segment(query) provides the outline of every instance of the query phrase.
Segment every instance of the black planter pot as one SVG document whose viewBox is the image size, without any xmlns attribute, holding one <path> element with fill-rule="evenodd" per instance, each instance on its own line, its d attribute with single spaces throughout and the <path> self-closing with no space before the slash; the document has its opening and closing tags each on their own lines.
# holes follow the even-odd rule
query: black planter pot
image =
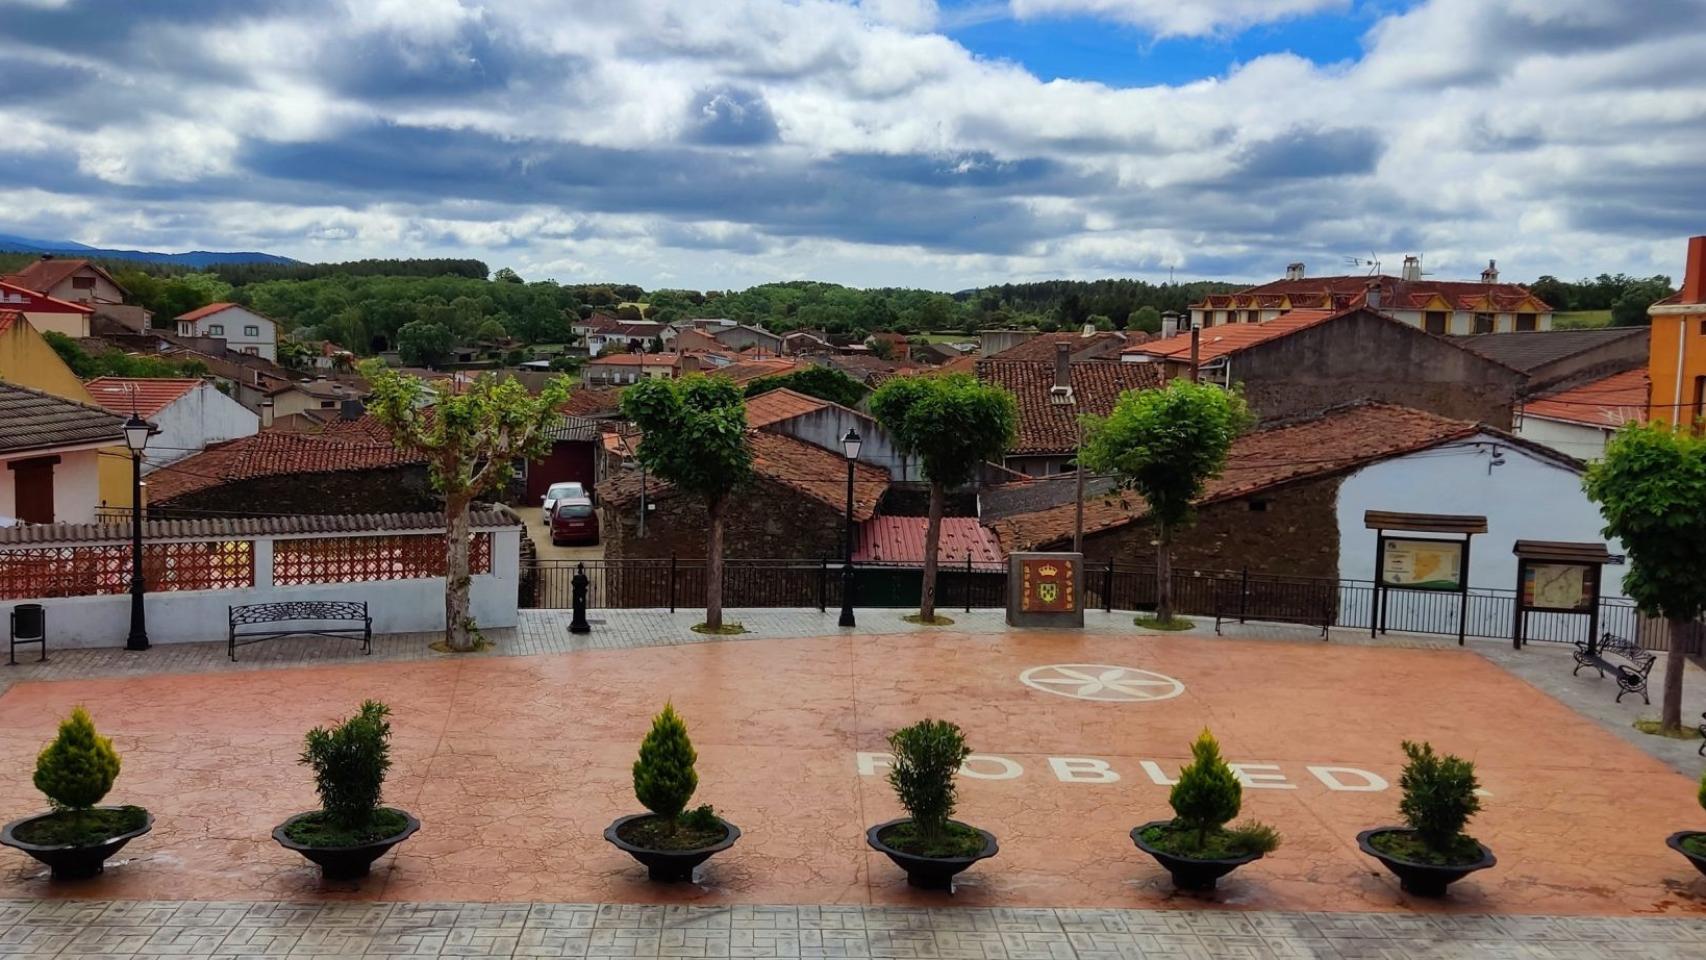
<svg viewBox="0 0 1706 960">
<path fill-rule="evenodd" d="M 1380 861 L 1386 868 L 1400 879 L 1402 889 L 1417 896 L 1444 897 L 1449 885 L 1474 872 L 1492 867 L 1497 863 L 1495 856 L 1485 845 L 1476 843 L 1482 855 L 1479 860 L 1469 864 L 1439 865 L 1415 862 L 1394 857 L 1375 848 L 1369 840 L 1377 834 L 1393 832 L 1409 833 L 1407 828 L 1387 826 L 1362 831 L 1357 836 L 1358 845 L 1363 852 Z"/>
<path fill-rule="evenodd" d="M 89 878 L 102 872 L 106 860 L 133 839 L 150 832 L 154 821 L 150 813 L 143 826 L 95 844 L 77 846 L 67 845 L 36 845 L 19 839 L 15 832 L 18 828 L 52 814 L 45 813 L 9 822 L 0 832 L 0 843 L 20 850 L 50 867 L 53 880 L 72 880 Z M 102 806 L 93 809 L 114 810 L 118 807 Z"/>
<path fill-rule="evenodd" d="M 1200 859 L 1184 857 L 1155 848 L 1145 841 L 1142 835 L 1144 831 L 1152 827 L 1165 826 L 1171 823 L 1169 818 L 1145 823 L 1133 828 L 1129 835 L 1138 849 L 1151 856 L 1169 872 L 1176 887 L 1184 890 L 1203 891 L 1215 889 L 1218 879 L 1239 867 L 1262 857 L 1260 853 L 1247 854 L 1239 857 L 1222 859 Z"/>
<path fill-rule="evenodd" d="M 874 849 L 884 854 L 907 874 L 909 885 L 923 889 L 952 891 L 954 877 L 980 860 L 995 856 L 999 849 L 995 837 L 988 832 L 956 821 L 948 822 L 977 831 L 984 840 L 983 848 L 977 854 L 961 857 L 927 857 L 908 853 L 889 846 L 879 839 L 880 832 L 894 825 L 909 822 L 909 818 L 899 818 L 872 826 L 867 831 L 867 843 Z"/>
<path fill-rule="evenodd" d="M 741 832 L 737 826 L 718 817 L 718 822 L 728 830 L 726 836 L 716 843 L 704 847 L 682 850 L 658 850 L 639 847 L 621 838 L 618 834 L 619 829 L 634 821 L 653 818 L 654 813 L 621 816 L 605 829 L 604 836 L 607 841 L 627 853 L 647 868 L 649 879 L 661 882 L 692 881 L 694 869 L 715 854 L 728 849 L 740 838 Z"/>
<path fill-rule="evenodd" d="M 302 818 L 321 811 L 311 811 L 295 815 L 274 828 L 273 837 L 282 847 L 295 851 L 320 867 L 323 878 L 329 880 L 356 879 L 367 875 L 373 863 L 393 847 L 414 834 L 420 827 L 420 821 L 408 812 L 399 810 L 407 820 L 407 825 L 395 835 L 365 844 L 340 847 L 312 847 L 295 842 L 286 833 L 286 828 Z"/>
<path fill-rule="evenodd" d="M 1682 846 L 1682 842 L 1688 838 L 1706 835 L 1699 831 L 1680 831 L 1669 836 L 1666 842 L 1668 846 L 1686 858 L 1701 874 L 1706 875 L 1706 857 L 1692 852 Z"/>
</svg>

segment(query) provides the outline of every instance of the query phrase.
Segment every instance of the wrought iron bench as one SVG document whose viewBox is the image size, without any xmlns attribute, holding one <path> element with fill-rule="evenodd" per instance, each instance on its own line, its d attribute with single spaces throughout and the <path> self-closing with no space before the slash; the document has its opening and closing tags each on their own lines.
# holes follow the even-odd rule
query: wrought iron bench
<svg viewBox="0 0 1706 960">
<path fill-rule="evenodd" d="M 365 602 L 335 601 L 288 601 L 232 606 L 228 607 L 229 619 L 228 656 L 235 662 L 237 647 L 291 636 L 316 636 L 337 639 L 360 639 L 365 656 L 372 652 L 372 621 Z M 349 623 L 351 626 L 327 626 L 328 623 Z M 298 624 L 295 628 L 278 625 Z"/>
<path fill-rule="evenodd" d="M 1571 675 L 1576 675 L 1584 667 L 1594 667 L 1603 679 L 1607 670 L 1613 673 L 1620 689 L 1616 699 L 1618 703 L 1625 694 L 1636 693 L 1641 694 L 1644 703 L 1651 704 L 1647 692 L 1648 677 L 1656 660 L 1655 654 L 1624 638 L 1607 633 L 1601 637 L 1596 653 L 1590 655 L 1587 641 L 1576 641 L 1573 656 L 1577 665 Z M 1615 663 L 1606 658 L 1609 654 L 1629 662 Z"/>
<path fill-rule="evenodd" d="M 1700 756 L 1706 756 L 1706 723 L 1702 723 L 1695 726 L 1702 738 L 1702 743 L 1697 752 Z M 1702 713 L 1703 720 L 1706 720 L 1706 713 Z"/>
</svg>

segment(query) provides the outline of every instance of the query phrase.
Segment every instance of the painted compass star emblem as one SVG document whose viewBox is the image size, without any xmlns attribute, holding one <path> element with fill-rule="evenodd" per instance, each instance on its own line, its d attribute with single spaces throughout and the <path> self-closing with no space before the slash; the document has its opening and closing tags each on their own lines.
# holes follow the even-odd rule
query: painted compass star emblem
<svg viewBox="0 0 1706 960">
<path fill-rule="evenodd" d="M 1026 669 L 1019 678 L 1025 685 L 1047 693 L 1076 699 L 1107 702 L 1141 702 L 1171 699 L 1181 694 L 1185 688 L 1182 682 L 1162 674 L 1129 667 L 1100 664 L 1054 664 Z"/>
</svg>

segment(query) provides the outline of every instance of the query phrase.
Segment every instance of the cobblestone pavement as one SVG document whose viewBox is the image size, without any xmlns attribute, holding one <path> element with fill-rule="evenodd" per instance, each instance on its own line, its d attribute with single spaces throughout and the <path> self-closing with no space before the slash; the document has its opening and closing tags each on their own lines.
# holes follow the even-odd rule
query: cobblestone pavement
<svg viewBox="0 0 1706 960">
<path fill-rule="evenodd" d="M 1314 958 L 1587 960 L 1594 957 L 1660 960 L 1706 957 L 1706 921 L 1575 917 L 1107 910 L 748 906 L 716 907 L 522 903 L 518 904 L 0 901 L 0 954 L 42 957 L 423 957 L 940 958 L 951 960 L 1136 960 L 1148 958 Z"/>
</svg>

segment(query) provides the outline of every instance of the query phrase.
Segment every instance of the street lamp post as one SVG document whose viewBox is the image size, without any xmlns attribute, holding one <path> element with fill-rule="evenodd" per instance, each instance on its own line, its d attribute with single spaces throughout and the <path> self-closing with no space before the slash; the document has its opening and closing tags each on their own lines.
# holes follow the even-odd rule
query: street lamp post
<svg viewBox="0 0 1706 960">
<path fill-rule="evenodd" d="M 145 585 L 143 569 L 142 518 L 142 490 L 141 471 L 143 454 L 153 427 L 133 412 L 123 426 L 125 442 L 131 453 L 133 465 L 132 516 L 132 573 L 130 583 L 131 608 L 129 632 L 125 649 L 133 651 L 146 651 L 150 646 L 146 628 L 144 601 Z"/>
<path fill-rule="evenodd" d="M 846 524 L 842 578 L 843 601 L 839 621 L 840 627 L 852 627 L 856 625 L 853 604 L 854 577 L 853 562 L 854 514 L 853 516 L 855 466 L 862 444 L 862 440 L 855 428 L 850 428 L 842 439 L 847 466 Z"/>
</svg>

